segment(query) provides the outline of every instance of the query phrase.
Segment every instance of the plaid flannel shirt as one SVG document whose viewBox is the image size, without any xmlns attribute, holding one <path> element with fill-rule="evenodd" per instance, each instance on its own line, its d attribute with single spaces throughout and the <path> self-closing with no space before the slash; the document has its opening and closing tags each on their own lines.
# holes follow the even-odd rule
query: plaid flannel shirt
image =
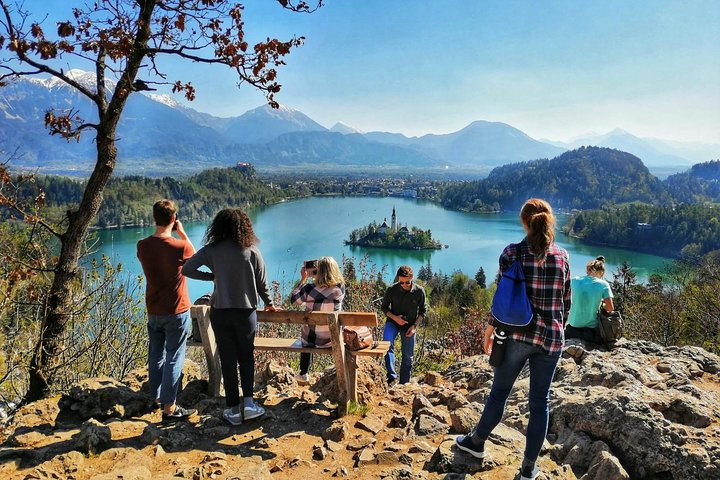
<svg viewBox="0 0 720 480">
<path fill-rule="evenodd" d="M 520 259 L 525 277 L 528 296 L 534 312 L 534 317 L 531 329 L 526 332 L 511 334 L 514 340 L 539 346 L 549 353 L 555 353 L 562 350 L 564 343 L 564 326 L 569 314 L 571 303 L 571 280 L 569 258 L 567 251 L 553 243 L 548 248 L 545 262 L 541 263 L 535 255 L 530 252 L 527 242 L 524 239 L 521 243 L 508 245 L 503 251 L 499 260 L 500 273 L 504 272 L 516 259 Z M 491 318 L 490 324 L 494 323 Z"/>
<path fill-rule="evenodd" d="M 292 292 L 290 300 L 292 304 L 298 304 L 305 303 L 305 312 L 320 311 L 329 312 L 342 310 L 342 304 L 346 291 L 345 285 L 341 285 L 329 287 L 323 287 L 317 286 L 311 283 L 297 286 Z M 328 325 L 303 325 L 301 339 L 304 346 L 325 347 L 330 347 L 330 333 Z"/>
</svg>

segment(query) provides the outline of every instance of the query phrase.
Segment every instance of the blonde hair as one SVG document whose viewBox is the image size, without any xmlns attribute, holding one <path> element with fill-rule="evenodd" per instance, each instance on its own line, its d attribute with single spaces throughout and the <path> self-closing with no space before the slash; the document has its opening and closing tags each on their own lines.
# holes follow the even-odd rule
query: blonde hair
<svg viewBox="0 0 720 480">
<path fill-rule="evenodd" d="M 319 257 L 317 264 L 317 273 L 314 280 L 316 285 L 324 287 L 329 287 L 343 285 L 345 281 L 341 271 L 336 261 L 333 257 Z"/>
<path fill-rule="evenodd" d="M 595 259 L 590 261 L 586 264 L 586 270 L 588 275 L 600 277 L 604 276 L 605 272 L 605 256 L 599 256 Z"/>
<path fill-rule="evenodd" d="M 547 250 L 554 240 L 554 234 L 555 218 L 549 203 L 541 199 L 533 198 L 526 201 L 521 210 L 520 217 L 524 225 L 527 229 L 527 239 L 530 250 L 541 262 L 545 260 Z"/>
</svg>

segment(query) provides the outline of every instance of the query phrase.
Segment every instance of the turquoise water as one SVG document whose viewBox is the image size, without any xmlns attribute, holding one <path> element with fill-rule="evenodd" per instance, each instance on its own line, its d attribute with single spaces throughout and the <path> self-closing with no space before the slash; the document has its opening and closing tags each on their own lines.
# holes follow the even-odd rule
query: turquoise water
<svg viewBox="0 0 720 480">
<path fill-rule="evenodd" d="M 343 255 L 360 259 L 366 254 L 378 267 L 387 266 L 386 281 L 390 281 L 398 265 L 409 264 L 417 272 L 422 265 L 430 261 L 434 271 L 450 272 L 460 270 L 471 276 L 482 266 L 489 282 L 497 271 L 497 259 L 505 244 L 522 240 L 523 232 L 516 214 L 474 214 L 447 210 L 433 203 L 411 199 L 368 197 L 312 197 L 249 210 L 265 261 L 270 279 L 280 281 L 287 293 L 287 285 L 299 278 L 299 269 L 303 260 L 326 255 L 335 257 L 339 262 Z M 381 223 L 386 218 L 389 225 L 393 205 L 396 209 L 399 224 L 431 229 L 433 237 L 449 247 L 441 250 L 413 251 L 346 246 L 343 242 L 352 230 L 374 221 Z M 662 257 L 613 248 L 589 246 L 558 233 L 557 243 L 569 250 L 573 275 L 584 275 L 586 261 L 604 254 L 608 267 L 608 280 L 612 279 L 611 273 L 626 259 L 637 272 L 639 280 L 644 281 L 650 274 L 662 269 L 668 259 Z M 136 254 L 136 241 L 153 233 L 153 228 L 99 231 L 99 253 L 108 255 L 116 263 L 122 263 L 126 272 L 135 275 L 142 273 Z M 200 248 L 207 223 L 195 222 L 184 226 L 196 248 Z M 211 283 L 189 280 L 190 297 L 194 299 L 211 289 Z"/>
</svg>

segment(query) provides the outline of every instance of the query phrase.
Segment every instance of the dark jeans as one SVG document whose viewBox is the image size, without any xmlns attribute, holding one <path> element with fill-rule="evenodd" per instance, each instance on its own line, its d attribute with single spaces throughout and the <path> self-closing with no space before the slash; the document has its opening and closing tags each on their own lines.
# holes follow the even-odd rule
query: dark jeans
<svg viewBox="0 0 720 480">
<path fill-rule="evenodd" d="M 535 461 L 539 454 L 547 432 L 549 417 L 549 391 L 556 367 L 560 357 L 560 352 L 553 354 L 548 354 L 538 346 L 512 340 L 508 341 L 503 362 L 499 367 L 495 368 L 492 388 L 484 407 L 483 413 L 473 434 L 476 439 L 485 441 L 501 420 L 506 403 L 516 379 L 525 365 L 529 362 L 530 374 L 529 409 L 530 413 L 526 437 L 525 458 L 531 461 Z"/>
<path fill-rule="evenodd" d="M 582 340 L 590 343 L 602 345 L 604 343 L 601 336 L 600 336 L 595 328 L 579 328 L 567 325 L 565 329 L 565 339 L 571 339 L 573 338 Z"/>
<path fill-rule="evenodd" d="M 257 328 L 257 317 L 255 309 L 221 309 L 211 308 L 210 318 L 216 341 L 220 360 L 227 406 L 234 407 L 240 404 L 238 380 L 238 364 L 240 371 L 240 381 L 243 398 L 252 398 L 254 383 L 254 341 Z"/>
<path fill-rule="evenodd" d="M 307 374 L 309 370 L 312 363 L 313 356 L 311 353 L 303 352 L 300 355 L 300 374 L 303 375 Z"/>
</svg>

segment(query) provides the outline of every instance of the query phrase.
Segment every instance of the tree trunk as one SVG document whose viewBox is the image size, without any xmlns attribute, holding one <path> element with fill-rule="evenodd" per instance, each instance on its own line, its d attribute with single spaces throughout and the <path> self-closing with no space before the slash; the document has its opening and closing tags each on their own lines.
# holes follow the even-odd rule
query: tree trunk
<svg viewBox="0 0 720 480">
<path fill-rule="evenodd" d="M 71 318 L 80 272 L 78 265 L 87 232 L 102 203 L 102 194 L 116 164 L 117 149 L 115 145 L 115 128 L 112 124 L 110 131 L 103 132 L 102 123 L 97 139 L 98 156 L 95 168 L 89 180 L 77 211 L 68 212 L 68 228 L 61 237 L 61 250 L 52 285 L 48 295 L 43 323 L 30 365 L 29 374 L 29 388 L 22 403 L 27 403 L 46 397 L 50 392 L 54 370 L 53 363 L 58 357 L 63 347 L 61 343 L 66 326 Z"/>
<path fill-rule="evenodd" d="M 117 156 L 115 141 L 117 127 L 128 98 L 133 90 L 132 86 L 144 57 L 150 35 L 151 20 L 156 1 L 146 0 L 142 5 L 132 53 L 128 59 L 127 66 L 116 86 L 109 104 L 104 99 L 104 86 L 98 86 L 98 91 L 103 98 L 98 99 L 97 159 L 77 211 L 68 211 L 68 228 L 61 236 L 61 250 L 52 285 L 48 295 L 40 335 L 29 367 L 29 388 L 23 400 L 24 404 L 43 398 L 51 392 L 54 364 L 62 349 L 62 337 L 71 314 L 79 273 L 78 264 L 87 232 L 101 205 L 103 192 L 115 168 Z M 104 62 L 102 51 L 97 60 L 99 68 Z"/>
</svg>

